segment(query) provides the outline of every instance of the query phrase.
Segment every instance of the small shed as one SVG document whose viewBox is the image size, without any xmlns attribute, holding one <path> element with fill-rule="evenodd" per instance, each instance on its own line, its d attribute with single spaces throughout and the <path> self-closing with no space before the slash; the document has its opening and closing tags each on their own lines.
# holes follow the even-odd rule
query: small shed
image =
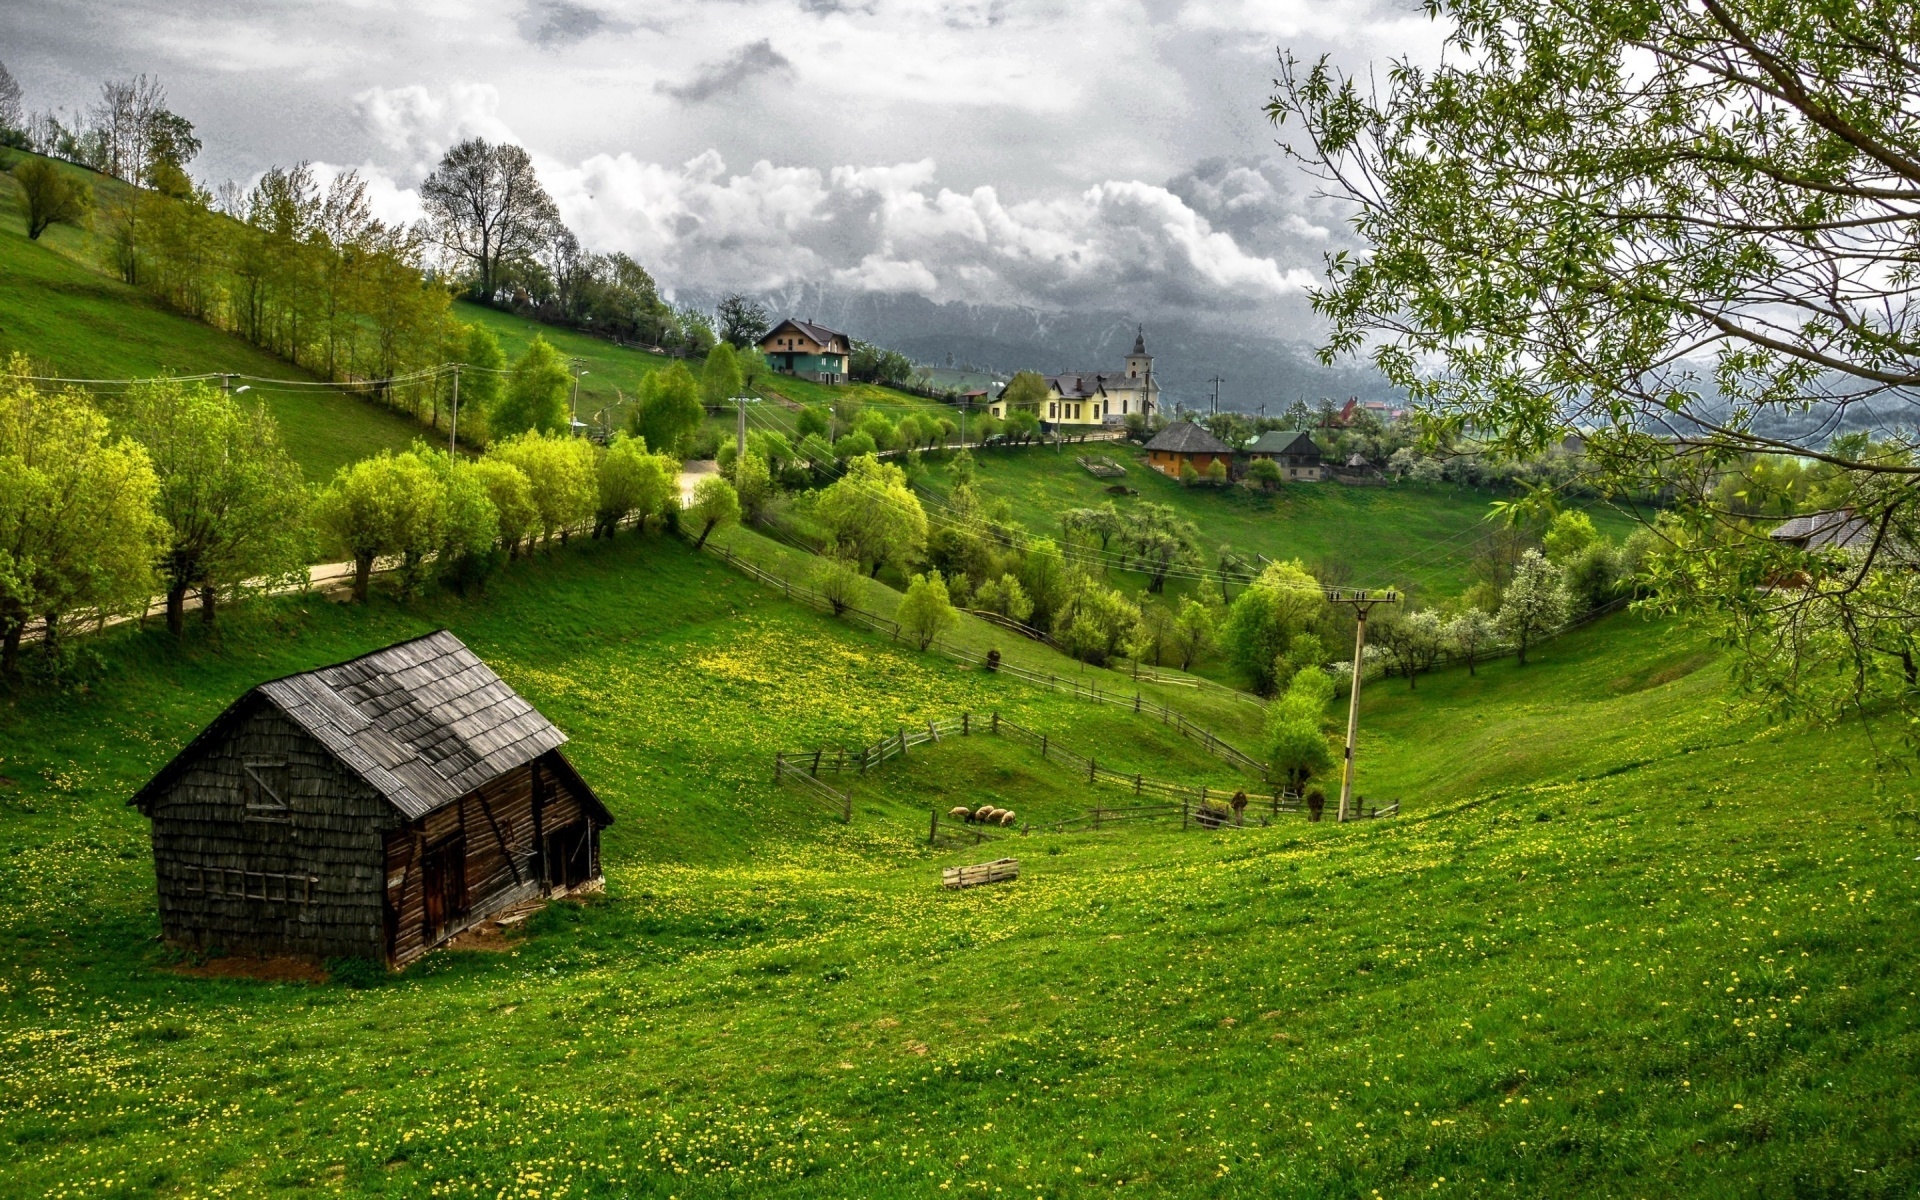
<svg viewBox="0 0 1920 1200">
<path fill-rule="evenodd" d="M 1324 467 L 1321 449 L 1309 432 L 1276 430 L 1262 433 L 1245 451 L 1249 458 L 1266 458 L 1274 462 L 1286 480 L 1316 481 L 1323 478 Z"/>
<path fill-rule="evenodd" d="M 1231 472 L 1233 448 L 1193 422 L 1182 420 L 1170 423 L 1146 444 L 1149 466 L 1166 475 L 1179 478 L 1183 465 L 1191 465 L 1196 472 L 1204 475 L 1214 462 L 1219 461 Z"/>
<path fill-rule="evenodd" d="M 567 738 L 452 634 L 443 630 L 336 665 L 259 684 L 234 702 L 129 801 L 151 819 L 161 930 L 175 944 L 273 956 L 363 957 L 403 966 L 467 928 L 521 901 L 600 884 L 599 833 L 613 818 L 560 750 Z"/>
</svg>

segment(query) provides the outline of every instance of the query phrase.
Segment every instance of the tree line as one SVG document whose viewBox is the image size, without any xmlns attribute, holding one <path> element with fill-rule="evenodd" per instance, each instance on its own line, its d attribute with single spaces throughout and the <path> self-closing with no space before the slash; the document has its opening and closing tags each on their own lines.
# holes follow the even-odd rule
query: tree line
<svg viewBox="0 0 1920 1200">
<path fill-rule="evenodd" d="M 213 624 L 220 606 L 249 592 L 302 583 L 316 555 L 352 560 L 354 595 L 364 600 L 375 563 L 393 559 L 397 589 L 407 595 L 434 579 L 462 590 L 479 587 L 508 560 L 581 533 L 609 538 L 624 526 L 684 528 L 700 542 L 740 514 L 732 482 L 715 475 L 703 480 L 684 512 L 678 492 L 679 460 L 623 432 L 606 445 L 532 428 L 495 440 L 477 460 L 425 445 L 349 464 L 317 488 L 307 486 L 264 408 L 200 381 L 152 380 L 105 401 L 75 388 L 42 388 L 29 375 L 26 359 L 15 355 L 0 380 L 0 673 L 18 674 L 23 636 L 38 623 L 45 663 L 59 664 L 67 631 L 77 622 L 143 613 L 156 591 L 164 596 L 167 628 L 184 633 L 188 598 L 198 596 L 201 622 Z"/>
</svg>

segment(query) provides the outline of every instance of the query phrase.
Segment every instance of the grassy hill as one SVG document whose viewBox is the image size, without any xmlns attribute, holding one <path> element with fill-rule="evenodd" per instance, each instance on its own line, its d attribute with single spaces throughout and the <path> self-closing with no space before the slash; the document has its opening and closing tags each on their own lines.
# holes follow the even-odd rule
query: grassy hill
<svg viewBox="0 0 1920 1200">
<path fill-rule="evenodd" d="M 1368 690 L 1364 790 L 1406 802 L 1401 820 L 1203 834 L 1170 827 L 1024 839 L 1020 882 L 953 894 L 937 889 L 937 866 L 978 856 L 924 850 L 925 801 L 997 793 L 1067 807 L 1075 788 L 1021 748 L 981 738 L 924 747 L 862 780 L 853 824 L 844 827 L 769 782 L 772 751 L 872 739 L 925 717 L 992 708 L 1107 748 L 1136 771 L 1199 778 L 1219 765 L 1135 717 L 898 649 L 799 608 L 669 541 L 625 537 L 519 565 L 485 597 L 346 608 L 308 600 L 235 611 L 218 647 L 129 630 L 99 642 L 100 666 L 84 688 L 13 696 L 0 716 L 0 1171 L 20 1194 L 194 1193 L 717 1196 L 1070 1195 L 1902 1195 L 1917 1187 L 1913 800 L 1872 795 L 1862 733 L 1777 731 L 1725 701 L 1714 657 L 1681 633 L 1617 617 L 1559 641 L 1535 663 Z M 145 827 L 124 797 L 224 704 L 257 679 L 342 658 L 444 623 L 569 732 L 573 756 L 618 816 L 605 841 L 609 893 L 591 905 L 555 905 L 509 953 L 443 953 L 368 989 L 183 976 L 158 941 Z"/>
<path fill-rule="evenodd" d="M 579 382 L 578 411 L 582 420 L 590 420 L 594 413 L 605 409 L 614 425 L 624 421 L 644 376 L 673 363 L 674 359 L 623 346 L 581 332 L 553 326 L 463 300 L 454 306 L 457 319 L 488 328 L 511 359 L 522 353 L 535 335 L 543 336 L 563 354 L 578 360 L 587 372 Z M 951 412 L 951 406 L 881 386 L 858 383 L 830 386 L 786 376 L 763 375 L 754 389 L 758 394 L 804 404 L 828 404 L 847 396 L 898 415 L 908 410 Z M 734 429 L 734 419 L 731 415 L 711 419 L 716 428 Z M 701 364 L 696 360 L 688 365 L 697 373 Z"/>
<path fill-rule="evenodd" d="M 54 225 L 37 242 L 27 239 L 21 191 L 9 176 L 0 175 L 0 354 L 24 353 L 54 374 L 65 377 L 112 379 L 229 371 L 268 378 L 314 381 L 318 378 L 232 336 L 169 310 L 149 295 L 103 272 L 97 237 L 89 230 Z M 278 389 L 256 383 L 252 393 L 275 414 L 290 452 L 312 479 L 324 478 L 340 465 L 391 448 L 402 448 L 422 429 L 412 421 L 341 391 L 309 387 Z M 126 186 L 71 167 L 99 189 Z"/>
<path fill-rule="evenodd" d="M 1292 484 L 1269 496 L 1240 489 L 1187 488 L 1149 468 L 1138 447 L 1113 444 L 1081 448 L 989 450 L 976 454 L 976 488 L 984 498 L 1010 502 L 1015 516 L 1036 533 L 1059 537 L 1059 514 L 1072 507 L 1149 502 L 1169 505 L 1200 528 L 1209 565 L 1220 542 L 1277 559 L 1299 558 L 1311 566 L 1345 567 L 1351 583 L 1370 586 L 1401 585 L 1418 597 L 1436 598 L 1459 593 L 1471 585 L 1474 544 L 1488 532 L 1490 493 L 1449 485 L 1347 486 L 1329 482 Z M 1592 506 L 1589 512 L 1600 531 L 1621 539 L 1634 527 L 1632 519 L 1605 506 Z M 1097 478 L 1078 464 L 1080 452 L 1116 460 L 1128 470 L 1125 479 Z M 942 502 L 952 487 L 945 464 L 932 464 L 927 489 Z M 1116 483 L 1137 490 L 1138 496 L 1115 496 L 1105 490 Z"/>
</svg>

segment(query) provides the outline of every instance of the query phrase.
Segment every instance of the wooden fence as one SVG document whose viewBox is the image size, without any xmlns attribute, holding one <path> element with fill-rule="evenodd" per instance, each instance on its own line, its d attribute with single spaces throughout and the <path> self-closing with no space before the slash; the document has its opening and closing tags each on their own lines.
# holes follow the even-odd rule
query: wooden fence
<svg viewBox="0 0 1920 1200">
<path fill-rule="evenodd" d="M 810 773 L 799 765 L 788 761 L 786 755 L 776 755 L 775 783 L 790 781 L 796 784 L 803 793 L 824 804 L 837 813 L 843 823 L 851 823 L 851 794 L 832 787 L 818 778 L 817 773 Z"/>
<path fill-rule="evenodd" d="M 1069 750 L 1049 734 L 1033 731 L 993 712 L 983 717 L 964 712 L 955 717 L 904 727 L 875 743 L 851 751 L 842 747 L 776 753 L 775 779 L 805 780 L 850 816 L 850 797 L 820 780 L 821 775 L 848 771 L 863 774 L 894 758 L 908 756 L 913 747 L 977 733 L 1008 738 L 1037 750 L 1046 763 L 1064 767 L 1089 783 L 1119 788 L 1136 797 L 1156 797 L 1153 801 L 1117 808 L 1095 807 L 1083 815 L 1043 824 L 1022 823 L 1019 832 L 1054 831 L 1142 820 L 1181 818 L 1183 827 L 1230 828 L 1267 825 L 1281 814 L 1303 814 L 1308 811 L 1301 795 L 1281 788 L 1264 788 L 1255 793 L 1170 782 L 1101 766 L 1096 758 Z M 942 814 L 936 807 L 930 815 L 929 845 L 973 844 L 1003 836 L 964 822 L 957 833 L 943 832 Z M 1370 805 L 1357 797 L 1352 819 L 1371 819 L 1398 815 L 1399 801 Z M 1231 807 L 1234 795 L 1247 793 L 1248 805 L 1238 813 Z"/>
</svg>

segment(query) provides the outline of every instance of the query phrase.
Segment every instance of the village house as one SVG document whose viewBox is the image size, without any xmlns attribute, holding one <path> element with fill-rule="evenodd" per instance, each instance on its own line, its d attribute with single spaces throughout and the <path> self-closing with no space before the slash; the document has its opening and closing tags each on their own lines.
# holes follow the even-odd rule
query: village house
<svg viewBox="0 0 1920 1200">
<path fill-rule="evenodd" d="M 1148 465 L 1153 469 L 1176 479 L 1180 477 L 1183 466 L 1191 466 L 1196 473 L 1204 475 L 1217 460 L 1230 472 L 1233 464 L 1233 449 L 1197 424 L 1182 419 L 1169 424 L 1147 443 Z"/>
<path fill-rule="evenodd" d="M 1145 349 L 1143 328 L 1137 330 L 1133 351 L 1126 356 L 1124 369 L 1117 373 L 1065 373 L 1046 377 L 1048 395 L 1037 415 L 1049 424 L 1122 424 L 1130 413 L 1149 417 L 1158 408 L 1160 388 L 1152 373 L 1153 358 Z M 996 400 L 988 408 L 994 417 L 1006 417 L 1005 402 Z"/>
<path fill-rule="evenodd" d="M 1321 448 L 1307 431 L 1280 430 L 1264 432 L 1243 451 L 1251 459 L 1270 459 L 1279 468 L 1284 480 L 1319 481 L 1325 477 Z"/>
<path fill-rule="evenodd" d="M 599 834 L 613 818 L 559 749 L 567 738 L 453 635 L 442 630 L 344 663 L 259 684 L 222 713 L 129 801 L 150 819 L 162 933 L 173 944 L 265 956 L 362 957 L 400 967 L 509 906 L 600 884 Z"/>
<path fill-rule="evenodd" d="M 851 340 L 848 335 L 811 322 L 788 318 L 780 322 L 759 341 L 758 349 L 775 371 L 821 383 L 836 384 L 846 382 L 849 376 Z"/>
</svg>

